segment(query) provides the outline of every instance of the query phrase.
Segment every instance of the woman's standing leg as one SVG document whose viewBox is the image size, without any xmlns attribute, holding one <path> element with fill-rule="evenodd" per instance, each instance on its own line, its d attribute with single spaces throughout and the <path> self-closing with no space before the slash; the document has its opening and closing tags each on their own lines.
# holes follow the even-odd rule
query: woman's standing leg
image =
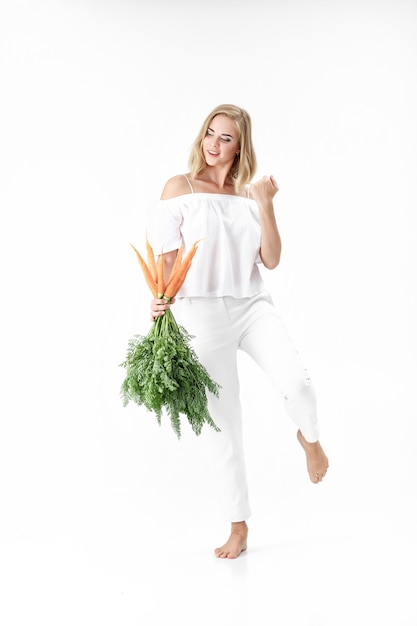
<svg viewBox="0 0 417 626">
<path fill-rule="evenodd" d="M 177 319 L 194 338 L 192 345 L 200 361 L 214 380 L 221 386 L 218 398 L 208 392 L 208 409 L 213 420 L 220 429 L 219 433 L 206 426 L 203 430 L 201 436 L 210 470 L 215 480 L 220 501 L 224 515 L 232 524 L 231 534 L 227 542 L 215 551 L 216 555 L 221 558 L 234 558 L 246 549 L 247 529 L 246 521 L 251 515 L 249 500 L 243 444 L 242 417 L 239 393 L 239 383 L 237 365 L 238 333 L 231 323 L 222 298 L 199 298 L 181 300 L 175 314 Z"/>
</svg>

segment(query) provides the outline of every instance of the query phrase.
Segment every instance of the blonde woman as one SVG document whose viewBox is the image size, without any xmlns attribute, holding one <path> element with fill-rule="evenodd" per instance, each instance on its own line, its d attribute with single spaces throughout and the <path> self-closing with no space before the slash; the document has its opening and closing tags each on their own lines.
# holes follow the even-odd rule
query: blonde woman
<svg viewBox="0 0 417 626">
<path fill-rule="evenodd" d="M 279 189 L 274 176 L 264 176 L 251 184 L 257 165 L 252 139 L 251 120 L 247 112 L 238 106 L 226 104 L 216 107 L 206 118 L 191 150 L 188 173 L 174 176 L 167 181 L 148 225 L 148 237 L 156 254 L 163 254 L 166 277 L 170 274 L 179 246 L 183 244 L 185 252 L 197 240 L 202 240 L 186 280 L 176 298 L 175 317 L 194 337 L 193 348 L 213 379 L 221 385 L 219 398 L 208 394 L 209 412 L 222 432 L 206 429 L 202 434 L 209 452 L 210 468 L 215 468 L 218 479 L 218 490 L 226 519 L 231 523 L 231 532 L 225 544 L 215 550 L 216 557 L 234 559 L 247 549 L 248 519 L 251 515 L 246 474 L 242 433 L 242 412 L 239 397 L 239 381 L 237 363 L 237 350 L 244 350 L 264 371 L 282 397 L 287 413 L 297 426 L 297 437 L 305 453 L 310 481 L 319 483 L 328 470 L 328 460 L 320 444 L 315 393 L 309 377 L 266 288 L 259 270 L 260 264 L 271 270 L 279 264 L 281 253 L 281 241 L 276 219 L 273 201 Z M 169 305 L 163 300 L 154 299 L 151 304 L 151 318 L 163 315 Z"/>
</svg>

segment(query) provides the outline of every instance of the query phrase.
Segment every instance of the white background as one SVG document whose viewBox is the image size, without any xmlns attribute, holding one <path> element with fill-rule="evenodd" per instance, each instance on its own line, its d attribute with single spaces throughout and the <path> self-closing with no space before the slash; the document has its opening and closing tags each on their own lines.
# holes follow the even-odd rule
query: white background
<svg viewBox="0 0 417 626">
<path fill-rule="evenodd" d="M 2 625 L 160 625 L 174 620 L 186 624 L 272 624 L 316 626 L 417 625 L 416 578 L 416 314 L 417 4 L 411 0 L 354 1 L 244 1 L 0 0 L 0 84 L 1 318 L 0 559 Z M 129 244 L 143 249 L 146 218 L 168 177 L 186 171 L 189 149 L 208 111 L 221 102 L 236 103 L 251 112 L 260 175 L 273 173 L 281 186 L 275 207 L 284 244 L 280 268 L 263 276 L 313 377 L 318 394 L 323 445 L 330 458 L 330 471 L 322 485 L 310 485 L 294 428 L 261 375 L 247 359 L 241 359 L 247 457 L 253 510 L 248 554 L 233 562 L 216 561 L 211 550 L 226 539 L 228 528 L 219 518 L 209 472 L 200 462 L 198 440 L 186 427 L 179 443 L 166 420 L 159 429 L 153 416 L 135 406 L 121 407 L 122 362 L 130 336 L 149 330 L 149 294 Z"/>
</svg>

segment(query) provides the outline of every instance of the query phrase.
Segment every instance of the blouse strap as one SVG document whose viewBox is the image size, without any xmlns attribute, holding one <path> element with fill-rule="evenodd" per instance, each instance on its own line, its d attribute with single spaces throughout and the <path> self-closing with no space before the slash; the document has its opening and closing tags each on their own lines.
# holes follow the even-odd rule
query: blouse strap
<svg viewBox="0 0 417 626">
<path fill-rule="evenodd" d="M 188 177 L 184 174 L 183 175 L 184 177 L 187 181 L 191 190 L 191 193 L 194 193 L 194 191 L 190 181 Z"/>
</svg>

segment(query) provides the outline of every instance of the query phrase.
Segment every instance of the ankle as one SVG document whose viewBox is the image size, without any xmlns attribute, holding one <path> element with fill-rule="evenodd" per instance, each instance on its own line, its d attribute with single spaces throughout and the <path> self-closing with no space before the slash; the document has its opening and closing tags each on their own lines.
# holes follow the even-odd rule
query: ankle
<svg viewBox="0 0 417 626">
<path fill-rule="evenodd" d="M 247 534 L 248 532 L 248 527 L 246 521 L 241 521 L 239 522 L 232 522 L 231 525 L 231 529 L 232 533 Z"/>
</svg>

